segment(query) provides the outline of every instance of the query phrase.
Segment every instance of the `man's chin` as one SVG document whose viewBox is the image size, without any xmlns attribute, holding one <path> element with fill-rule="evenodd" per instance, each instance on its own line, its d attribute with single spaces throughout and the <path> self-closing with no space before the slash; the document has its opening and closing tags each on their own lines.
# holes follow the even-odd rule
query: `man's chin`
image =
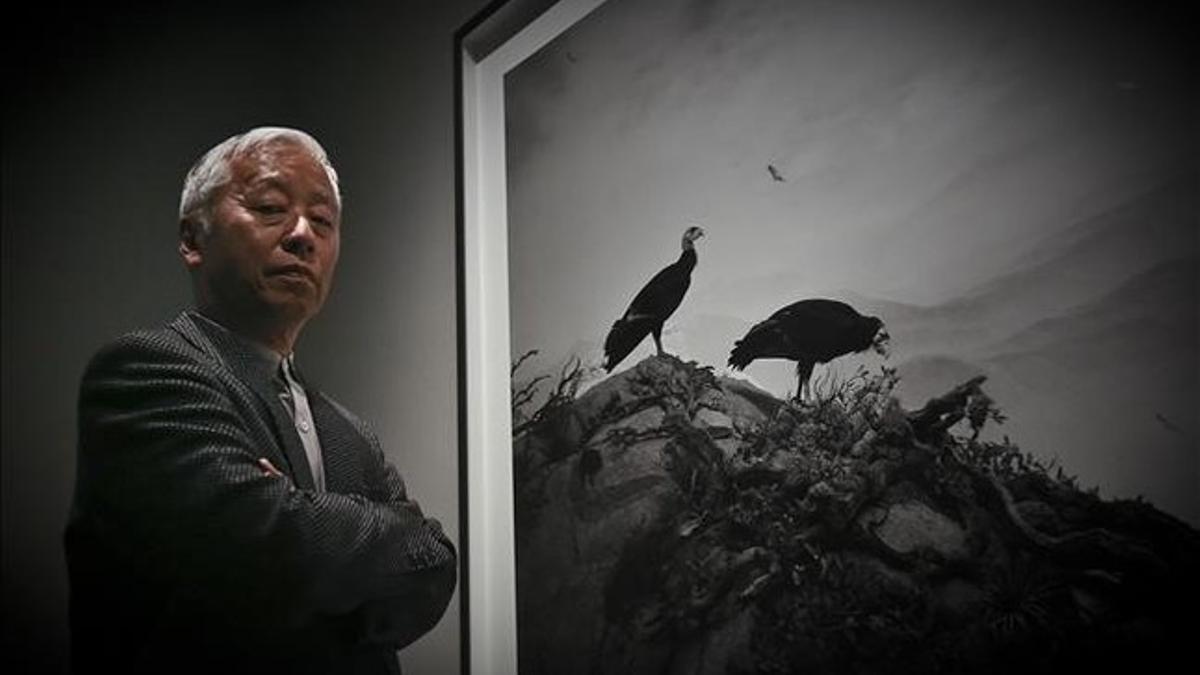
<svg viewBox="0 0 1200 675">
<path fill-rule="evenodd" d="M 284 293 L 319 294 L 318 284 L 314 278 L 303 273 L 290 273 L 271 274 L 266 277 L 265 286 L 269 289 Z"/>
<path fill-rule="evenodd" d="M 281 320 L 291 322 L 304 322 L 316 315 L 322 304 L 314 292 L 307 293 L 270 293 L 268 297 L 260 298 L 263 309 Z"/>
</svg>

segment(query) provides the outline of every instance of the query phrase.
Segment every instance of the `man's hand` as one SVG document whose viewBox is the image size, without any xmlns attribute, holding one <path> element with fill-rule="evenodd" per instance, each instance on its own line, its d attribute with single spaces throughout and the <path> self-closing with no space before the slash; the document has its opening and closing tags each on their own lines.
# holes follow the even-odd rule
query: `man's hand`
<svg viewBox="0 0 1200 675">
<path fill-rule="evenodd" d="M 266 458 L 258 458 L 258 464 L 265 476 L 274 477 L 280 477 L 286 479 L 288 477 L 278 469 Z M 296 490 L 295 485 L 289 481 L 289 490 Z"/>
<path fill-rule="evenodd" d="M 280 471 L 266 458 L 258 458 L 258 464 L 263 471 L 264 475 L 280 477 L 285 477 L 285 475 Z"/>
</svg>

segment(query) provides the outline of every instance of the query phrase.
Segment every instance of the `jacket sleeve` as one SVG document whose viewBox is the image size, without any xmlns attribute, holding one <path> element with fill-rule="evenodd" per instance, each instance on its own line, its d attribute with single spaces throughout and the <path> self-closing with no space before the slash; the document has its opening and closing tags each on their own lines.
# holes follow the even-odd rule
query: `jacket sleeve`
<svg viewBox="0 0 1200 675">
<path fill-rule="evenodd" d="M 442 617 L 453 595 L 457 580 L 457 558 L 455 548 L 436 520 L 427 518 L 429 538 L 421 537 L 413 541 L 414 554 L 423 564 L 422 568 L 408 574 L 396 583 L 389 595 L 369 601 L 359 613 L 361 624 L 360 634 L 363 641 L 403 648 L 432 629 Z M 373 474 L 372 497 L 386 503 L 420 512 L 416 502 L 410 500 L 400 472 L 385 458 L 377 436 L 359 420 L 339 406 L 342 413 L 353 420 L 371 445 Z"/>
<path fill-rule="evenodd" d="M 245 403 L 238 404 L 212 366 L 180 347 L 142 335 L 125 337 L 99 353 L 89 365 L 82 382 L 79 406 L 80 440 L 76 506 L 87 510 L 108 553 L 131 564 L 154 587 L 180 590 L 190 602 L 201 602 L 232 621 L 299 626 L 317 615 L 347 614 L 371 601 L 406 594 L 424 570 L 444 564 L 434 550 L 411 543 L 433 541 L 441 533 L 405 498 L 380 503 L 363 496 L 295 490 L 289 479 L 264 474 L 257 460 L 270 454 L 252 440 Z"/>
</svg>

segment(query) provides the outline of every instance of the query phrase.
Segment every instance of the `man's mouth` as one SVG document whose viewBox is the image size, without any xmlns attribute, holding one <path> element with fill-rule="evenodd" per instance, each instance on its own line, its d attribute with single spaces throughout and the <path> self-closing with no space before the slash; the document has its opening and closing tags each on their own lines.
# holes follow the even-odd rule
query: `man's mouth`
<svg viewBox="0 0 1200 675">
<path fill-rule="evenodd" d="M 280 276 L 298 278 L 304 279 L 316 285 L 316 277 L 315 273 L 305 266 L 292 264 L 271 269 L 268 273 L 271 276 Z"/>
</svg>

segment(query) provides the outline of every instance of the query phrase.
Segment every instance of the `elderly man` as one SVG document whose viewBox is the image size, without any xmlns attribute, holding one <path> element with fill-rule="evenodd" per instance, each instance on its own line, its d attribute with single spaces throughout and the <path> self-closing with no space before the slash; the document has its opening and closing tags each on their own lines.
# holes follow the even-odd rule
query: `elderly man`
<svg viewBox="0 0 1200 675">
<path fill-rule="evenodd" d="M 65 542 L 70 577 L 73 660 L 77 672 L 399 673 L 395 651 L 429 630 L 444 613 L 456 581 L 456 552 L 435 521 L 424 517 L 366 425 L 302 377 L 292 353 L 304 325 L 319 311 L 328 293 L 338 257 L 341 207 L 336 174 L 320 145 L 304 132 L 280 128 L 260 128 L 226 140 L 205 154 L 187 175 L 181 201 L 179 251 L 192 277 L 196 305 L 162 329 L 127 334 L 99 351 L 88 366 L 80 389 L 77 485 Z"/>
</svg>

